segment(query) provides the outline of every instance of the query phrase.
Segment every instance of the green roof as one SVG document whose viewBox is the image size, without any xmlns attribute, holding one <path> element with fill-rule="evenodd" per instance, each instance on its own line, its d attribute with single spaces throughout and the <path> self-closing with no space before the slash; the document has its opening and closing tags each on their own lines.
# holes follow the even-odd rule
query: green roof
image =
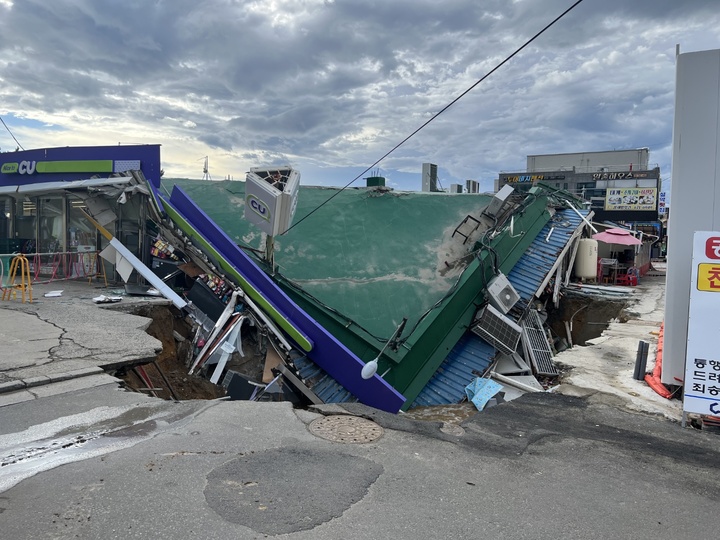
<svg viewBox="0 0 720 540">
<path fill-rule="evenodd" d="M 383 188 L 333 188 L 301 186 L 294 222 L 297 226 L 275 239 L 275 262 L 280 273 L 324 304 L 339 312 L 372 335 L 384 339 L 389 338 L 404 317 L 408 317 L 408 328 L 412 327 L 424 313 L 443 297 L 455 282 L 464 266 L 452 267 L 452 263 L 467 253 L 471 246 L 462 244 L 463 237 L 452 238 L 453 231 L 469 213 L 476 213 L 488 204 L 491 196 L 474 194 L 455 194 L 387 191 Z M 261 250 L 264 235 L 244 218 L 244 182 L 163 179 L 163 184 L 169 191 L 174 183 L 180 186 L 228 235 L 242 245 Z M 303 218 L 331 197 L 330 201 L 300 223 Z"/>
</svg>

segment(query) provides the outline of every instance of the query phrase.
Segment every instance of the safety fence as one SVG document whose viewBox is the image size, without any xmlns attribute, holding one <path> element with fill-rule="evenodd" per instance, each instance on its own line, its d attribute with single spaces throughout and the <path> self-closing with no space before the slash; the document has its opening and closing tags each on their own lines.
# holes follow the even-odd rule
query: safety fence
<svg viewBox="0 0 720 540">
<path fill-rule="evenodd" d="M 100 257 L 98 251 L 72 251 L 70 252 L 32 253 L 24 253 L 28 261 L 30 275 L 33 283 L 39 284 L 62 280 L 91 279 L 96 277 L 104 279 L 104 272 L 103 261 Z M 0 254 L 0 286 L 5 286 L 8 282 L 11 263 L 17 253 L 10 254 Z"/>
</svg>

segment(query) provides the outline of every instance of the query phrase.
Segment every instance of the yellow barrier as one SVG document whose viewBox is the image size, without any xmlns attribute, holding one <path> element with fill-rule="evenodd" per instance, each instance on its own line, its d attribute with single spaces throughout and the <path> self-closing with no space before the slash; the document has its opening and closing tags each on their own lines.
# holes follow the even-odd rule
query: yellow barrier
<svg viewBox="0 0 720 540">
<path fill-rule="evenodd" d="M 11 263 L 7 287 L 3 288 L 2 300 L 17 299 L 17 293 L 18 289 L 22 291 L 22 303 L 26 303 L 26 293 L 29 297 L 29 302 L 32 303 L 32 282 L 30 276 L 29 262 L 25 256 L 21 254 L 14 257 Z M 20 284 L 15 283 L 17 276 L 18 267 L 20 267 Z"/>
<path fill-rule="evenodd" d="M 69 252 L 27 253 L 23 254 L 29 262 L 29 267 L 32 283 L 37 284 L 79 279 L 102 279 L 107 285 L 107 277 L 102 275 L 105 267 L 101 268 L 102 262 L 97 251 L 73 251 Z M 13 257 L 19 254 L 0 254 L 0 263 L 4 263 L 1 274 L 4 270 L 4 278 L 8 277 L 7 271 Z"/>
</svg>

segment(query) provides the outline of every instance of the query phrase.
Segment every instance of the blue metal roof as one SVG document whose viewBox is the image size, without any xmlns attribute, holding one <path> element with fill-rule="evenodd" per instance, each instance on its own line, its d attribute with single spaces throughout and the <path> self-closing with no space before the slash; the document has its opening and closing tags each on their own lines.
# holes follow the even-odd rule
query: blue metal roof
<svg viewBox="0 0 720 540">
<path fill-rule="evenodd" d="M 520 296 L 520 300 L 509 315 L 516 320 L 522 315 L 538 289 L 577 229 L 584 223 L 582 219 L 573 209 L 565 209 L 557 212 L 541 231 L 509 274 L 508 279 Z M 464 387 L 491 365 L 495 355 L 495 348 L 471 332 L 467 332 L 456 345 L 434 375 L 415 400 L 412 406 L 449 404 L 460 402 L 465 396 Z M 587 216 L 590 211 L 580 210 L 582 216 Z"/>
<path fill-rule="evenodd" d="M 465 397 L 465 388 L 471 381 L 485 372 L 492 363 L 495 355 L 495 348 L 471 332 L 466 332 L 451 351 L 428 383 L 416 398 L 412 406 L 421 406 L 458 403 Z"/>
<path fill-rule="evenodd" d="M 559 256 L 577 229 L 584 223 L 581 217 L 573 209 L 564 209 L 557 212 L 541 231 L 509 274 L 508 279 L 520 296 L 520 300 L 513 310 L 514 313 L 523 313 L 542 283 L 557 261 Z M 587 209 L 578 211 L 585 217 L 590 213 Z"/>
<path fill-rule="evenodd" d="M 357 398 L 354 396 L 310 359 L 305 356 L 292 360 L 302 381 L 325 403 L 334 403 L 357 402 Z"/>
</svg>

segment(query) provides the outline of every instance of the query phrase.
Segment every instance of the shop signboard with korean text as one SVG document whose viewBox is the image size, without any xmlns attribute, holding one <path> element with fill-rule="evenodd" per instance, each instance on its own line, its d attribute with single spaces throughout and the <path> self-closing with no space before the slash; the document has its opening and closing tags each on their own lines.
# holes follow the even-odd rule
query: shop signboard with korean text
<svg viewBox="0 0 720 540">
<path fill-rule="evenodd" d="M 694 236 L 686 357 L 684 388 L 684 411 L 707 415 L 720 416 L 720 318 L 718 314 L 720 310 L 720 232 L 695 231 Z"/>
<path fill-rule="evenodd" d="M 605 210 L 612 211 L 654 211 L 657 207 L 657 188 L 608 188 L 606 192 L 605 206 Z"/>
</svg>

